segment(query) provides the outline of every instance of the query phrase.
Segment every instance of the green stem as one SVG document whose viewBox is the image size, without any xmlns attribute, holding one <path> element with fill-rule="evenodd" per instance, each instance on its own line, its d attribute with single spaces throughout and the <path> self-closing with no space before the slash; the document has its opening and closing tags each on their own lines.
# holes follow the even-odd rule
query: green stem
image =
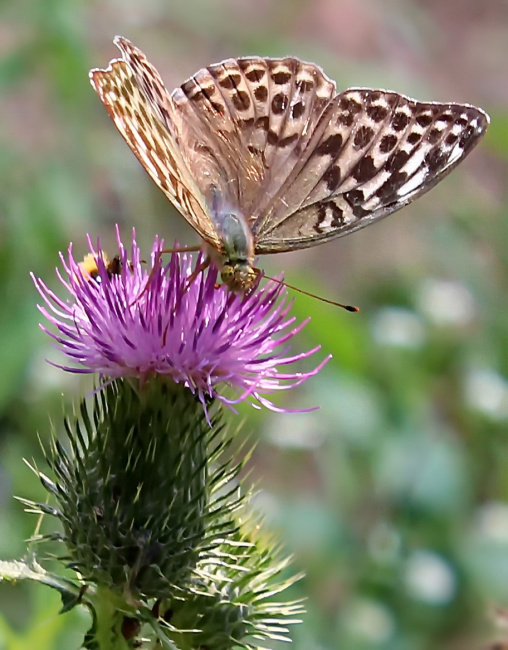
<svg viewBox="0 0 508 650">
<path fill-rule="evenodd" d="M 124 622 L 126 618 L 125 609 L 125 600 L 106 587 L 98 587 L 93 598 L 93 605 L 95 612 L 95 624 L 93 628 L 90 632 L 90 638 L 88 646 L 94 650 L 131 650 L 133 646 L 131 640 L 126 639 L 123 632 Z"/>
</svg>

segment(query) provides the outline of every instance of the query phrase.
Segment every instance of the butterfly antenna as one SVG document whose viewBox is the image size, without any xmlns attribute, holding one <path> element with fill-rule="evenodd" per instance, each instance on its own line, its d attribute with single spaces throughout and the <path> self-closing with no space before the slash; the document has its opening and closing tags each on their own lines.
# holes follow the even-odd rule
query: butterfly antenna
<svg viewBox="0 0 508 650">
<path fill-rule="evenodd" d="M 292 290 L 307 296 L 311 297 L 328 304 L 342 308 L 350 312 L 356 312 L 360 311 L 360 308 L 355 306 L 343 304 L 338 302 L 327 299 L 322 297 L 289 284 L 284 281 L 279 280 L 275 278 L 263 274 L 263 277 L 271 281 L 275 282 Z"/>
</svg>

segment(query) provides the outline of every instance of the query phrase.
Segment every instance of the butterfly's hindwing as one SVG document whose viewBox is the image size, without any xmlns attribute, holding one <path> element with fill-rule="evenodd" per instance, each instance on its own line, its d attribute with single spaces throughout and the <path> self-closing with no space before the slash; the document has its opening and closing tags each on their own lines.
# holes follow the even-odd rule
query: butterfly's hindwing
<svg viewBox="0 0 508 650">
<path fill-rule="evenodd" d="M 421 103 L 393 92 L 364 89 L 351 89 L 334 98 L 321 118 L 328 124 L 323 134 L 316 133 L 290 179 L 267 211 L 256 223 L 256 251 L 260 253 L 275 252 L 310 246 L 352 232 L 394 212 L 430 189 L 466 156 L 483 134 L 488 124 L 488 119 L 484 112 L 472 106 L 453 104 Z"/>
</svg>

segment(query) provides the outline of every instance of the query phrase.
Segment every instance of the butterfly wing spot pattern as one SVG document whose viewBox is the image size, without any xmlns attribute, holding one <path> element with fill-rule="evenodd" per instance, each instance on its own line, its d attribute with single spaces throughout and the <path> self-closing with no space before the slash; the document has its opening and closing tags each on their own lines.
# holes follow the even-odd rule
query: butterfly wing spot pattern
<svg viewBox="0 0 508 650">
<path fill-rule="evenodd" d="M 489 124 L 488 114 L 473 105 L 451 103 L 420 102 L 392 91 L 356 87 L 337 94 L 335 85 L 317 65 L 291 57 L 276 59 L 257 57 L 229 59 L 202 69 L 170 94 L 157 71 L 138 48 L 121 36 L 114 38 L 122 57 L 111 61 L 107 68 L 90 71 L 91 83 L 123 137 L 155 183 L 202 238 L 222 273 L 222 281 L 235 291 L 243 291 L 252 286 L 258 274 L 253 267 L 254 256 L 307 248 L 350 233 L 393 213 L 428 191 L 468 155 L 484 134 Z"/>
</svg>

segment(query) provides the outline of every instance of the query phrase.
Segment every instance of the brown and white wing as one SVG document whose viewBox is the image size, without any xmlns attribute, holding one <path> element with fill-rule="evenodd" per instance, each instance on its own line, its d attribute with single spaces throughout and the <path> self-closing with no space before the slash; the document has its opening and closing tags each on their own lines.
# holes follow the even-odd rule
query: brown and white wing
<svg viewBox="0 0 508 650">
<path fill-rule="evenodd" d="M 225 202 L 237 206 L 252 225 L 254 212 L 260 213 L 290 177 L 296 161 L 311 139 L 320 115 L 335 93 L 335 85 L 318 66 L 293 58 L 273 59 L 257 57 L 229 59 L 200 70 L 171 95 L 183 129 L 179 136 L 185 144 L 184 151 L 201 151 L 200 174 L 196 181 L 205 197 L 210 193 L 208 186 L 214 184 Z"/>
<path fill-rule="evenodd" d="M 468 105 L 419 102 L 394 92 L 368 89 L 350 89 L 334 97 L 321 114 L 305 147 L 294 164 L 290 175 L 272 198 L 269 206 L 254 214 L 253 231 L 257 253 L 272 253 L 308 247 L 362 228 L 398 210 L 429 190 L 466 157 L 484 134 L 490 119 L 481 109 Z"/>
<path fill-rule="evenodd" d="M 95 69 L 90 72 L 90 81 L 124 139 L 152 179 L 201 237 L 216 247 L 220 244 L 207 208 L 207 202 L 194 178 L 195 170 L 191 169 L 182 152 L 173 102 L 158 73 L 142 53 L 126 39 L 116 36 L 115 43 L 121 51 L 123 58 L 112 60 L 106 69 Z"/>
<path fill-rule="evenodd" d="M 228 59 L 199 71 L 169 96 L 157 72 L 141 52 L 124 38 L 116 37 L 123 58 L 112 61 L 106 70 L 92 70 L 90 79 L 118 129 L 155 182 L 205 240 L 220 249 L 221 245 L 215 212 L 216 205 L 243 213 L 251 228 L 257 253 L 270 253 L 306 247 L 352 232 L 396 211 L 431 188 L 469 153 L 488 127 L 489 118 L 484 112 L 470 105 L 422 103 L 393 92 L 367 89 L 352 89 L 335 96 L 335 85 L 318 66 L 294 58 L 274 59 L 255 57 Z"/>
</svg>

